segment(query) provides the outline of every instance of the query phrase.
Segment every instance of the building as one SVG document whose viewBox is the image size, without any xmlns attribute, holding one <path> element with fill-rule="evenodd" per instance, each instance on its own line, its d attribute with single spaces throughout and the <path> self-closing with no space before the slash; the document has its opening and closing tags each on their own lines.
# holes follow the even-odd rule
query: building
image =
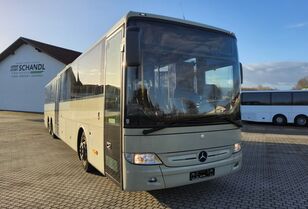
<svg viewBox="0 0 308 209">
<path fill-rule="evenodd" d="M 44 98 L 44 86 L 61 70 L 68 64 L 77 58 L 81 53 L 79 52 L 51 45 L 22 37 L 21 37 L 12 44 L 0 54 L 0 110 L 24 111 L 35 112 L 43 112 Z"/>
</svg>

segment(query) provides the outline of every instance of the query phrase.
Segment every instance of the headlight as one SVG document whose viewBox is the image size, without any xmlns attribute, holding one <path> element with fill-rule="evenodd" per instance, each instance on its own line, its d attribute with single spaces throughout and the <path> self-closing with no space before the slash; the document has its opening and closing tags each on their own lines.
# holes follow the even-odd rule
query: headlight
<svg viewBox="0 0 308 209">
<path fill-rule="evenodd" d="M 155 165 L 162 164 L 162 163 L 158 157 L 154 154 L 146 153 L 141 154 L 131 153 L 126 153 L 125 156 L 126 158 L 130 163 L 142 165 Z"/>
<path fill-rule="evenodd" d="M 235 145 L 234 143 L 233 153 L 236 153 L 240 151 L 241 149 L 241 144 L 240 143 L 236 143 Z"/>
</svg>

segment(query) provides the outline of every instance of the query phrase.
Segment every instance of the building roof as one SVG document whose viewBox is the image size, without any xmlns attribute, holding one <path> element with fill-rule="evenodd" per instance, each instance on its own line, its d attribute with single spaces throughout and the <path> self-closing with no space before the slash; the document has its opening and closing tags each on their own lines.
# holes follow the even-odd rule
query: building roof
<svg viewBox="0 0 308 209">
<path fill-rule="evenodd" d="M 63 48 L 40 42 L 26 38 L 22 37 L 20 37 L 12 44 L 0 54 L 0 62 L 10 55 L 15 53 L 14 52 L 14 51 L 24 44 L 28 44 L 32 46 L 37 50 L 41 52 L 43 52 L 63 63 L 67 65 L 74 61 L 81 53 L 79 52 Z"/>
</svg>

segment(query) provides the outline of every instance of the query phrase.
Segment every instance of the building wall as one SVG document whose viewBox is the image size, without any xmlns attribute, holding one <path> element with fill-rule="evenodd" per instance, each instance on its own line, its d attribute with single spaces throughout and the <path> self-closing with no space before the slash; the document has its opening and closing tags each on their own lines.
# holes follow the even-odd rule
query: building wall
<svg viewBox="0 0 308 209">
<path fill-rule="evenodd" d="M 30 45 L 24 44 L 16 50 L 14 54 L 9 56 L 0 63 L 0 110 L 13 110 L 20 111 L 43 112 L 44 98 L 44 87 L 65 65 L 57 60 L 42 52 L 40 52 Z"/>
</svg>

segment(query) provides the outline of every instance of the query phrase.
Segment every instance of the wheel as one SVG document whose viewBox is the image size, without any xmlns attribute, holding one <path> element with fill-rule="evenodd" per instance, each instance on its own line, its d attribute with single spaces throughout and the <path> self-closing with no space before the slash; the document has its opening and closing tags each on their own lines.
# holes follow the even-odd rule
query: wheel
<svg viewBox="0 0 308 209">
<path fill-rule="evenodd" d="M 57 137 L 53 131 L 53 124 L 51 119 L 49 126 L 48 125 L 49 129 L 49 133 L 55 140 Z"/>
<path fill-rule="evenodd" d="M 89 162 L 87 157 L 88 155 L 87 150 L 87 146 L 86 137 L 84 132 L 82 132 L 80 140 L 78 153 L 79 157 L 80 161 L 81 159 L 82 165 L 83 167 L 86 172 L 91 172 L 93 169 L 92 165 Z"/>
<path fill-rule="evenodd" d="M 51 121 L 48 121 L 48 131 L 51 136 L 52 132 L 52 128 L 51 125 L 52 127 L 51 123 L 52 125 Z"/>
<path fill-rule="evenodd" d="M 275 115 L 273 119 L 273 123 L 277 125 L 286 125 L 287 124 L 287 120 L 285 116 L 283 115 Z"/>
<path fill-rule="evenodd" d="M 295 124 L 299 126 L 306 126 L 308 123 L 307 116 L 303 115 L 300 115 L 296 117 L 295 120 Z"/>
</svg>

